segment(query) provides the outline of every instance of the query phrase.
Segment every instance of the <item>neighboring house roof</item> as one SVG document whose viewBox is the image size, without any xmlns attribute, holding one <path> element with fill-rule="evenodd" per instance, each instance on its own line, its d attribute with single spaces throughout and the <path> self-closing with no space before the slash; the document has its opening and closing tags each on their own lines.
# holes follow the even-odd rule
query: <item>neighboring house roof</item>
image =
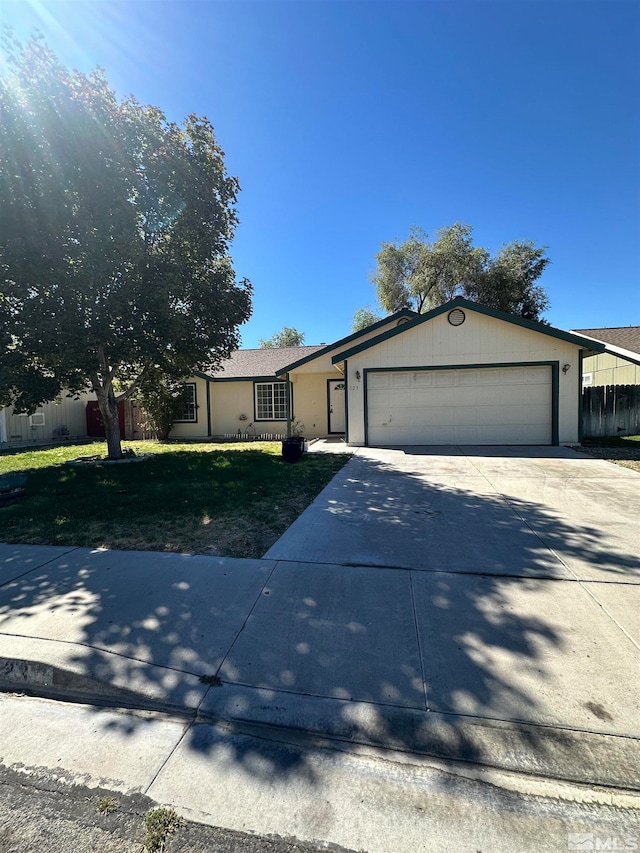
<svg viewBox="0 0 640 853">
<path fill-rule="evenodd" d="M 207 372 L 206 377 L 216 380 L 246 379 L 255 378 L 274 377 L 281 372 L 282 367 L 291 361 L 294 356 L 303 357 L 308 357 L 325 348 L 324 344 L 314 346 L 305 346 L 274 348 L 242 349 L 237 350 L 216 369 Z"/>
<path fill-rule="evenodd" d="M 338 354 L 332 358 L 332 363 L 337 363 L 397 335 L 402 334 L 415 327 L 455 308 L 462 308 L 473 311 L 574 344 L 590 351 L 597 352 L 605 352 L 605 345 L 601 342 L 564 331 L 543 323 L 522 318 L 518 316 L 493 309 L 460 297 L 457 297 L 443 305 L 412 320 Z"/>
<path fill-rule="evenodd" d="M 602 342 L 606 344 L 610 344 L 633 353 L 640 354 L 640 326 L 626 326 L 624 327 L 609 327 L 586 329 L 575 329 L 574 332 Z"/>
</svg>

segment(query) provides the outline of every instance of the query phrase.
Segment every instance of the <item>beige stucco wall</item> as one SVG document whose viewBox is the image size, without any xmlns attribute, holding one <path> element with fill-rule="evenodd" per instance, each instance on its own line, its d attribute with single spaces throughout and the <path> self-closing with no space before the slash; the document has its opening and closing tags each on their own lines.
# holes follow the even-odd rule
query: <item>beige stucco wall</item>
<svg viewBox="0 0 640 853">
<path fill-rule="evenodd" d="M 280 435 L 286 435 L 286 421 L 272 421 L 256 420 L 254 401 L 254 381 L 239 381 L 237 382 L 213 382 L 211 387 L 212 431 L 214 435 L 234 434 L 238 431 Z M 293 418 L 304 423 L 304 433 L 307 438 L 313 438 L 327 434 L 327 378 L 340 378 L 339 372 L 334 368 L 329 372 L 318 374 L 305 371 L 292 372 L 290 377 L 292 385 Z M 240 421 L 240 414 L 245 414 L 248 419 Z"/>
<path fill-rule="evenodd" d="M 273 421 L 257 420 L 254 399 L 254 380 L 249 380 L 209 382 L 211 436 L 236 435 L 240 429 L 241 433 L 265 434 L 279 436 L 286 436 L 287 421 Z M 295 372 L 291 374 L 293 407 L 293 417 L 303 422 L 305 437 L 312 438 L 327 435 L 327 378 L 339 379 L 342 375 L 332 366 L 329 371 L 319 374 L 306 371 Z M 172 440 L 196 440 L 208 437 L 206 380 L 195 378 L 189 381 L 196 382 L 197 421 L 192 423 L 176 423 L 169 435 Z"/>
<path fill-rule="evenodd" d="M 348 359 L 347 380 L 348 406 L 348 439 L 350 444 L 364 445 L 364 368 L 408 367 L 552 361 L 558 361 L 561 369 L 564 364 L 571 365 L 565 375 L 560 369 L 559 380 L 559 443 L 578 442 L 579 404 L 581 389 L 581 377 L 579 373 L 579 349 L 576 345 L 465 309 L 466 319 L 462 326 L 452 327 L 444 314 L 383 342 Z M 360 371 L 361 379 L 356 380 L 356 371 Z"/>
<path fill-rule="evenodd" d="M 211 435 L 216 436 L 243 433 L 286 435 L 286 421 L 257 421 L 254 400 L 254 381 L 250 379 L 234 381 L 216 381 L 209 383 Z M 305 437 L 312 438 L 323 436 L 328 433 L 327 379 L 342 379 L 342 373 L 332 364 L 332 357 L 337 350 L 333 350 L 301 366 L 290 373 L 293 398 L 293 417 L 303 423 Z M 196 383 L 197 421 L 188 423 L 175 423 L 169 437 L 174 440 L 204 439 L 208 436 L 206 380 L 197 377 L 189 380 Z M 396 320 L 372 332 L 366 332 L 356 339 L 358 343 L 368 340 L 397 325 Z M 246 419 L 240 419 L 240 415 L 246 415 Z"/>
<path fill-rule="evenodd" d="M 212 382 L 211 389 L 212 431 L 214 435 L 237 434 L 239 429 L 242 433 L 277 435 L 286 435 L 286 421 L 258 421 L 255 416 L 254 393 L 254 384 L 252 380 L 230 382 Z M 242 414 L 246 419 L 239 419 Z"/>
<path fill-rule="evenodd" d="M 324 436 L 328 434 L 328 398 L 327 379 L 334 379 L 338 380 L 343 377 L 334 367 L 330 370 L 322 373 L 302 373 L 292 372 L 291 377 L 293 392 L 293 407 L 294 417 L 304 423 L 304 435 L 309 438 Z"/>
<path fill-rule="evenodd" d="M 602 386 L 607 385 L 633 385 L 640 384 L 640 365 L 636 365 L 621 358 L 607 353 L 586 357 L 583 362 L 583 375 L 591 373 L 591 382 L 585 383 L 585 387 L 592 385 Z"/>
</svg>

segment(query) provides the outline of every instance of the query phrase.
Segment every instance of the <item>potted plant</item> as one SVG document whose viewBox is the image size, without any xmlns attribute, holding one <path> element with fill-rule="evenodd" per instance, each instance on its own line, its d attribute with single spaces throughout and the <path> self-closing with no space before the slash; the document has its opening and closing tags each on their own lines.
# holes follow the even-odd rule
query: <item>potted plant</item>
<svg viewBox="0 0 640 853">
<path fill-rule="evenodd" d="M 304 424 L 296 419 L 288 425 L 288 436 L 282 440 L 282 456 L 285 461 L 290 462 L 297 462 L 301 457 L 305 449 Z"/>
</svg>

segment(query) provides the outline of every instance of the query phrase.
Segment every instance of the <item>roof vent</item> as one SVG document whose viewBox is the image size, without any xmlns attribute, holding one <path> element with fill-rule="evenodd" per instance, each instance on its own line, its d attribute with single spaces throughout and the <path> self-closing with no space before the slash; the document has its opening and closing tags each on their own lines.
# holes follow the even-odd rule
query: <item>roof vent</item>
<svg viewBox="0 0 640 853">
<path fill-rule="evenodd" d="M 448 322 L 453 326 L 459 326 L 463 324 L 466 318 L 465 312 L 461 309 L 457 308 L 450 311 L 447 316 Z"/>
</svg>

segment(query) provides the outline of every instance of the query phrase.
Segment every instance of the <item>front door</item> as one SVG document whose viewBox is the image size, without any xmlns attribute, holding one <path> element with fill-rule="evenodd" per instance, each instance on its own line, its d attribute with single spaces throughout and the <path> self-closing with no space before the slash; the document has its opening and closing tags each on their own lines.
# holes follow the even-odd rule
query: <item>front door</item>
<svg viewBox="0 0 640 853">
<path fill-rule="evenodd" d="M 339 380 L 328 380 L 328 427 L 329 433 L 345 433 L 345 381 L 341 379 Z"/>
</svg>

